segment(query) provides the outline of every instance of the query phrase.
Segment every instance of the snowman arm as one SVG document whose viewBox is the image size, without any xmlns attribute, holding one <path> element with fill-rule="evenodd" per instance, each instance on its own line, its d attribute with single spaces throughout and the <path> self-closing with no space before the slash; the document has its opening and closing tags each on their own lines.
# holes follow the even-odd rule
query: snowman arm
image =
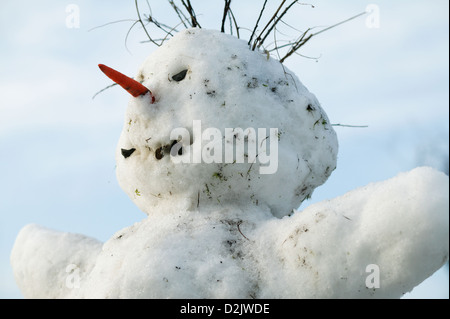
<svg viewBox="0 0 450 319">
<path fill-rule="evenodd" d="M 59 232 L 52 230 L 33 224 L 29 224 L 21 230 L 15 242 L 11 255 L 11 262 L 16 282 L 26 298 L 62 298 L 68 295 L 72 289 L 79 288 L 80 282 L 84 275 L 91 271 L 97 256 L 101 252 L 102 243 L 92 238 L 77 234 Z"/>
<path fill-rule="evenodd" d="M 429 168 L 418 168 L 385 181 L 371 184 L 352 191 L 340 197 L 312 205 L 288 218 L 276 221 L 264 226 L 275 229 L 274 241 L 266 237 L 261 240 L 261 246 L 270 246 L 274 254 L 262 260 L 280 260 L 287 275 L 282 277 L 269 274 L 267 282 L 272 287 L 269 291 L 280 285 L 293 288 L 287 295 L 302 297 L 351 298 L 398 298 L 410 291 L 437 270 L 448 260 L 449 246 L 449 180 L 447 175 Z M 264 229 L 261 234 L 267 234 L 268 230 Z M 297 284 L 289 284 L 293 279 Z"/>
</svg>

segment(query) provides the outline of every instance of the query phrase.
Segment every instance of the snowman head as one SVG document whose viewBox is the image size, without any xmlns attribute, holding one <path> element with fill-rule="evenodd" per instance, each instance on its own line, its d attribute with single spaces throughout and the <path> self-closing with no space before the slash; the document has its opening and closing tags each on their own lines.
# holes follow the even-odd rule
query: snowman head
<svg viewBox="0 0 450 319">
<path fill-rule="evenodd" d="M 191 210 L 214 206 L 236 205 L 242 208 L 252 205 L 270 209 L 273 215 L 280 217 L 289 214 L 320 185 L 324 183 L 336 166 L 337 138 L 327 116 L 316 99 L 288 69 L 279 62 L 260 52 L 250 50 L 244 41 L 220 32 L 195 28 L 180 32 L 149 56 L 140 69 L 134 80 L 101 65 L 103 71 L 133 95 L 126 111 L 124 125 L 116 153 L 118 183 L 141 210 L 151 215 L 153 211 L 168 208 Z"/>
</svg>

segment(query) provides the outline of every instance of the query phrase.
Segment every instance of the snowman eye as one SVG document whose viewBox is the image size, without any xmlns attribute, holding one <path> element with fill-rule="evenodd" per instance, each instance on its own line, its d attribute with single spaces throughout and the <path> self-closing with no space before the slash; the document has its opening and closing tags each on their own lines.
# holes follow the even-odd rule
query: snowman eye
<svg viewBox="0 0 450 319">
<path fill-rule="evenodd" d="M 172 76 L 172 79 L 175 81 L 179 82 L 185 79 L 188 69 L 186 69 Z"/>
</svg>

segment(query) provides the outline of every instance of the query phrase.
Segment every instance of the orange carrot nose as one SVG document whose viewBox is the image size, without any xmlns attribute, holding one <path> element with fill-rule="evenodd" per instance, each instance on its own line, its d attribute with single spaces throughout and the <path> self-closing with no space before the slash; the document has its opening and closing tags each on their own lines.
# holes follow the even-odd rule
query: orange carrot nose
<svg viewBox="0 0 450 319">
<path fill-rule="evenodd" d="M 153 95 L 150 90 L 137 81 L 103 64 L 98 64 L 100 70 L 107 76 L 122 87 L 134 97 L 137 97 L 145 94 L 149 91 L 151 98 L 151 103 L 154 103 L 155 99 Z"/>
</svg>

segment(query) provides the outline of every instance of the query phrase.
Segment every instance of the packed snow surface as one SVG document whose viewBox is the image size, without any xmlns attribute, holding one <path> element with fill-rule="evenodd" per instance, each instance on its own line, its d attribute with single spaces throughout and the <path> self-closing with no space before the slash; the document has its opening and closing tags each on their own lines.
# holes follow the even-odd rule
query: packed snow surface
<svg viewBox="0 0 450 319">
<path fill-rule="evenodd" d="M 417 168 L 386 181 L 370 184 L 337 198 L 312 205 L 302 211 L 292 211 L 318 186 L 324 183 L 336 166 L 337 148 L 336 135 L 318 101 L 286 67 L 262 53 L 249 50 L 245 42 L 219 32 L 200 29 L 191 29 L 179 33 L 151 55 L 140 69 L 136 78 L 151 90 L 156 99 L 153 105 L 148 94 L 130 100 L 116 154 L 118 180 L 122 188 L 148 216 L 140 222 L 119 231 L 104 244 L 82 235 L 58 232 L 35 225 L 26 225 L 18 235 L 10 257 L 16 280 L 25 297 L 34 298 L 396 298 L 411 290 L 438 269 L 448 258 L 449 177 L 430 168 Z M 231 144 L 235 152 L 227 153 Z"/>
<path fill-rule="evenodd" d="M 80 235 L 54 232 L 34 225 L 26 226 L 19 234 L 12 255 L 12 261 L 17 282 L 26 297 L 37 298 L 59 297 L 64 298 L 293 298 L 397 298 L 408 292 L 442 266 L 448 257 L 448 237 L 449 183 L 447 175 L 429 168 L 418 168 L 386 181 L 371 184 L 329 201 L 321 202 L 291 216 L 279 219 L 266 212 L 250 205 L 246 211 L 231 204 L 190 211 L 182 211 L 169 207 L 163 208 L 140 222 L 119 231 L 101 247 L 97 241 Z M 367 286 L 367 279 L 375 273 L 366 270 L 369 265 L 377 265 L 379 272 L 379 287 Z M 76 265 L 77 277 L 69 279 L 75 275 L 67 269 L 68 265 Z"/>
<path fill-rule="evenodd" d="M 249 50 L 246 42 L 220 32 L 200 29 L 190 29 L 178 34 L 148 57 L 135 77 L 152 91 L 156 98 L 156 103 L 151 105 L 149 95 L 130 99 L 116 154 L 118 182 L 138 207 L 150 215 L 160 205 L 176 205 L 181 209 L 191 209 L 210 203 L 219 205 L 229 202 L 242 206 L 254 205 L 260 208 L 268 206 L 274 215 L 280 217 L 291 213 L 318 186 L 324 183 L 335 168 L 338 148 L 336 135 L 327 116 L 314 95 L 307 90 L 293 73 L 280 63 L 259 52 Z M 179 141 L 184 145 L 180 153 L 170 157 L 170 148 L 174 141 L 181 139 L 174 130 L 179 128 L 190 133 Z M 133 150 L 133 154 L 125 158 L 122 150 Z M 239 150 L 238 144 L 243 146 L 242 156 L 238 156 Z"/>
</svg>

